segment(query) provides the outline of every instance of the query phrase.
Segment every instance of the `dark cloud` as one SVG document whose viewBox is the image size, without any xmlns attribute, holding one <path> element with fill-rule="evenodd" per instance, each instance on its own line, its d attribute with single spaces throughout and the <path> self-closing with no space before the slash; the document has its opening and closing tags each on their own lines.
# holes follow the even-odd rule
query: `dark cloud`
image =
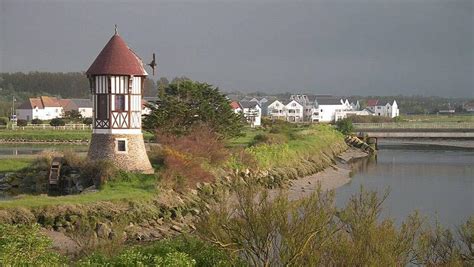
<svg viewBox="0 0 474 267">
<path fill-rule="evenodd" d="M 118 24 L 120 33 L 134 50 L 147 61 L 153 51 L 157 52 L 159 61 L 159 75 L 171 77 L 184 74 L 194 79 L 210 82 L 226 89 L 239 89 L 245 91 L 261 90 L 271 92 L 297 91 L 340 94 L 417 94 L 451 96 L 474 96 L 474 1 L 438 0 L 364 0 L 290 1 L 187 1 L 147 2 L 85 1 L 0 1 L 0 31 L 1 71 L 82 71 L 86 69 L 113 33 L 113 24 Z"/>
</svg>

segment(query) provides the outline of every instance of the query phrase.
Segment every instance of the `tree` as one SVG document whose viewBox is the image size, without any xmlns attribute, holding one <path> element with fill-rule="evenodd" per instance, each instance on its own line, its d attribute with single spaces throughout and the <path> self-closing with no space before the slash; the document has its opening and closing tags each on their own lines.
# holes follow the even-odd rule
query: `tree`
<svg viewBox="0 0 474 267">
<path fill-rule="evenodd" d="M 143 94 L 145 96 L 155 96 L 156 94 L 156 86 L 154 80 L 150 78 L 146 78 L 144 83 Z"/>
<path fill-rule="evenodd" d="M 161 99 L 164 95 L 164 94 L 166 87 L 170 84 L 169 80 L 165 77 L 161 77 L 157 82 L 158 91 L 158 95 Z"/>
<path fill-rule="evenodd" d="M 175 135 L 185 135 L 191 130 L 194 125 L 205 124 L 221 137 L 230 137 L 240 135 L 243 124 L 241 116 L 233 112 L 230 106 L 229 101 L 217 88 L 205 83 L 194 82 L 189 80 L 178 83 L 173 83 L 166 87 L 164 96 L 154 103 L 147 105 L 151 110 L 150 114 L 145 116 L 143 123 L 144 129 L 152 133 L 168 134 Z"/>
<path fill-rule="evenodd" d="M 64 114 L 63 118 L 70 121 L 74 122 L 78 122 L 82 121 L 82 114 L 77 110 L 68 110 L 70 111 L 65 111 Z"/>
</svg>

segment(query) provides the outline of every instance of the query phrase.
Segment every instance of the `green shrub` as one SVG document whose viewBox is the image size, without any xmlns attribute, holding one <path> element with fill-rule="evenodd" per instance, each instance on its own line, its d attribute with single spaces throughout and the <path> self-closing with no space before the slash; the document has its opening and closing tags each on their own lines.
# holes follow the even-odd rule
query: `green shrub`
<svg viewBox="0 0 474 267">
<path fill-rule="evenodd" d="M 18 126 L 22 127 L 27 126 L 28 122 L 27 120 L 26 120 L 21 119 L 17 120 L 17 126 Z"/>
<path fill-rule="evenodd" d="M 65 125 L 65 121 L 63 119 L 59 118 L 55 118 L 51 120 L 50 123 L 51 126 L 63 126 Z"/>
<path fill-rule="evenodd" d="M 338 120 L 336 123 L 337 129 L 342 133 L 346 135 L 352 133 L 354 129 L 352 122 L 350 118 L 343 118 L 345 119 Z"/>
<path fill-rule="evenodd" d="M 35 224 L 31 226 L 23 225 L 0 225 L 0 265 L 5 266 L 57 266 L 64 262 L 62 258 L 59 254 L 51 251 L 52 242 L 45 236 L 39 233 L 39 226 Z"/>
<path fill-rule="evenodd" d="M 92 118 L 84 118 L 82 122 L 82 123 L 87 125 L 91 125 L 93 122 Z"/>
<path fill-rule="evenodd" d="M 242 265 L 238 260 L 230 257 L 225 252 L 206 242 L 191 236 L 183 236 L 172 239 L 157 241 L 150 245 L 133 247 L 125 250 L 112 257 L 106 257 L 101 254 L 93 254 L 80 260 L 77 264 L 79 266 L 177 266 L 181 267 L 192 266 L 231 266 Z"/>
<path fill-rule="evenodd" d="M 42 120 L 38 119 L 35 119 L 31 120 L 31 123 L 35 125 L 38 125 L 43 123 Z"/>
<path fill-rule="evenodd" d="M 7 125 L 8 123 L 8 118 L 2 117 L 0 117 L 0 125 Z"/>
</svg>

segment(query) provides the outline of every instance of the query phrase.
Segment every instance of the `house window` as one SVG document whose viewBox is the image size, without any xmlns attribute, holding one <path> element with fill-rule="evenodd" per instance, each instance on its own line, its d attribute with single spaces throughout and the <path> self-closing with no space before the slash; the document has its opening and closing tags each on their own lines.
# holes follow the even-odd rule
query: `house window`
<svg viewBox="0 0 474 267">
<path fill-rule="evenodd" d="M 127 152 L 127 140 L 125 139 L 116 139 L 116 151 L 119 152 Z"/>
<path fill-rule="evenodd" d="M 320 112 L 323 112 L 323 109 L 321 109 Z"/>
<path fill-rule="evenodd" d="M 108 119 L 107 118 L 108 106 L 107 99 L 108 95 L 104 94 L 98 94 L 97 97 L 97 108 L 96 106 L 97 116 L 96 114 L 97 119 L 102 120 Z"/>
<path fill-rule="evenodd" d="M 118 111 L 123 112 L 125 109 L 125 95 L 115 95 L 115 111 Z"/>
</svg>

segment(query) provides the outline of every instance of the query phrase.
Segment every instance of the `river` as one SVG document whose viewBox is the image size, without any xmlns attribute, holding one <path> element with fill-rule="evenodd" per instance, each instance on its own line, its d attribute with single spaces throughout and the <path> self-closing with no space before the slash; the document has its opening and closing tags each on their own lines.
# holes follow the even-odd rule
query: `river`
<svg viewBox="0 0 474 267">
<path fill-rule="evenodd" d="M 416 209 L 432 222 L 436 220 L 448 227 L 453 227 L 465 222 L 469 216 L 474 216 L 474 150 L 470 148 L 463 149 L 452 147 L 444 147 L 429 145 L 405 144 L 399 141 L 379 143 L 379 149 L 376 159 L 362 161 L 354 164 L 354 172 L 351 182 L 341 187 L 336 190 L 336 201 L 338 206 L 342 207 L 352 195 L 360 191 L 361 186 L 368 190 L 377 190 L 381 195 L 389 187 L 390 193 L 384 204 L 383 218 L 389 216 L 399 223 Z"/>
</svg>

